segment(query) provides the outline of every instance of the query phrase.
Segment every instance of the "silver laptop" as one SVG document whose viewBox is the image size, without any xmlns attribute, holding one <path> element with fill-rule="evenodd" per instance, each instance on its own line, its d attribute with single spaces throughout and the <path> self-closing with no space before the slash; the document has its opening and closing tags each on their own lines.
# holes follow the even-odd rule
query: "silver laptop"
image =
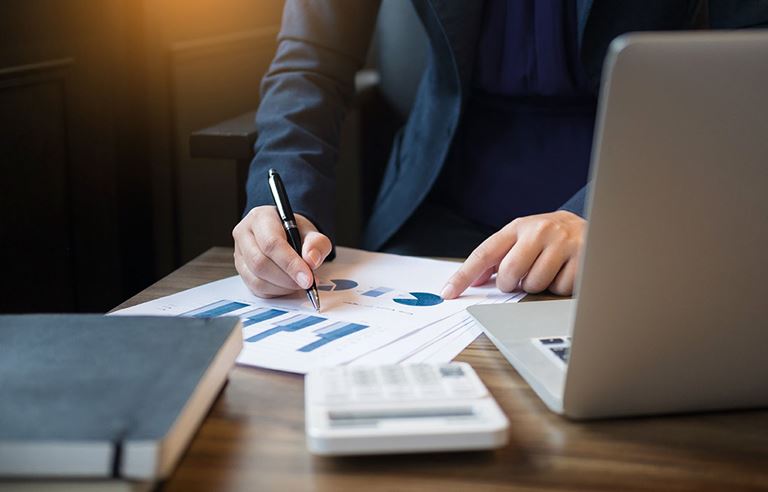
<svg viewBox="0 0 768 492">
<path fill-rule="evenodd" d="M 613 41 L 606 59 L 594 146 L 588 232 L 574 299 L 503 305 L 484 305 L 468 308 L 493 342 L 552 410 L 575 419 L 768 406 L 768 91 L 768 31 L 706 33 L 642 33 L 625 35 Z"/>
</svg>

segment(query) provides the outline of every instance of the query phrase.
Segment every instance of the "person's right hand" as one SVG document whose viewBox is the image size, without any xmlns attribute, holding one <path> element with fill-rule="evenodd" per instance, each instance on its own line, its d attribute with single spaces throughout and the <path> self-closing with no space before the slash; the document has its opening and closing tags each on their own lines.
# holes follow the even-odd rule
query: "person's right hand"
<svg viewBox="0 0 768 492">
<path fill-rule="evenodd" d="M 332 249 L 332 243 L 328 237 L 318 232 L 315 226 L 307 219 L 299 214 L 295 214 L 296 221 L 302 240 L 302 256 L 298 255 L 287 240 L 285 231 L 274 206 L 260 206 L 252 209 L 233 230 L 232 234 L 235 241 L 234 263 L 237 270 L 244 282 L 255 295 L 265 298 L 276 297 L 292 293 L 298 290 L 305 290 L 311 286 L 313 278 L 313 271 L 321 265 Z"/>
</svg>

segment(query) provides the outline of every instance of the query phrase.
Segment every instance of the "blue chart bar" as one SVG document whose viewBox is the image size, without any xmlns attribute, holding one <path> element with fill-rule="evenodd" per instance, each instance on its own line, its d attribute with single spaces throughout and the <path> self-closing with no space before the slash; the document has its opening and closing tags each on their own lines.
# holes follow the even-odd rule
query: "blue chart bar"
<svg viewBox="0 0 768 492">
<path fill-rule="evenodd" d="M 249 306 L 249 304 L 234 301 L 222 300 L 196 309 L 182 314 L 180 316 L 199 318 L 204 318 L 217 317 Z"/>
<path fill-rule="evenodd" d="M 278 326 L 264 331 L 246 339 L 247 342 L 257 342 L 275 334 L 283 332 L 293 332 L 321 322 L 326 321 L 326 318 L 315 316 L 307 316 L 305 317 L 301 317 L 287 324 Z"/>
<path fill-rule="evenodd" d="M 374 297 L 378 297 L 384 294 L 385 293 L 392 291 L 393 289 L 385 287 L 378 287 L 378 288 L 367 291 L 362 293 L 363 296 Z"/>
<path fill-rule="evenodd" d="M 244 317 L 243 327 L 247 327 L 257 323 L 271 319 L 282 315 L 287 313 L 287 311 L 278 309 L 266 309 L 253 313 L 255 314 L 246 314 Z"/>
<path fill-rule="evenodd" d="M 333 331 L 347 324 L 347 322 L 338 321 L 312 331 L 319 336 Z"/>
<path fill-rule="evenodd" d="M 299 352 L 310 352 L 327 344 L 333 341 L 366 328 L 369 326 L 365 325 L 353 323 L 349 323 L 335 330 L 325 333 L 321 331 L 316 332 L 320 338 L 314 342 L 313 342 L 298 349 Z"/>
</svg>

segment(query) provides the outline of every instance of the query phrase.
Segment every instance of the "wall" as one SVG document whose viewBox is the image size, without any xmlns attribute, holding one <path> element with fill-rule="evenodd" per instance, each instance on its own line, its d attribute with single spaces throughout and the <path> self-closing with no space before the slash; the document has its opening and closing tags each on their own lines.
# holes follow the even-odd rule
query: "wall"
<svg viewBox="0 0 768 492">
<path fill-rule="evenodd" d="M 233 195 L 234 169 L 230 162 L 194 161 L 188 157 L 187 140 L 189 132 L 254 108 L 258 103 L 258 82 L 272 55 L 281 12 L 281 0 L 6 0 L 0 4 L 0 155 L 0 312 L 47 311 L 104 311 L 214 244 L 230 245 L 230 230 L 237 212 Z"/>
</svg>

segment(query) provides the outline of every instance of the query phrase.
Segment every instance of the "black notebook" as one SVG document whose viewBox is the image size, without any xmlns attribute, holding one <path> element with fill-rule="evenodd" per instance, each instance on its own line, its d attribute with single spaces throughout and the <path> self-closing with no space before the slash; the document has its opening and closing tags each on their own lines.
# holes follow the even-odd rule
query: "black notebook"
<svg viewBox="0 0 768 492">
<path fill-rule="evenodd" d="M 105 477 L 136 480 L 159 480 L 170 473 L 225 381 L 242 346 L 241 324 L 238 318 L 193 319 L 189 318 L 80 315 L 22 315 L 0 317 L 0 478 L 21 477 Z"/>
</svg>

